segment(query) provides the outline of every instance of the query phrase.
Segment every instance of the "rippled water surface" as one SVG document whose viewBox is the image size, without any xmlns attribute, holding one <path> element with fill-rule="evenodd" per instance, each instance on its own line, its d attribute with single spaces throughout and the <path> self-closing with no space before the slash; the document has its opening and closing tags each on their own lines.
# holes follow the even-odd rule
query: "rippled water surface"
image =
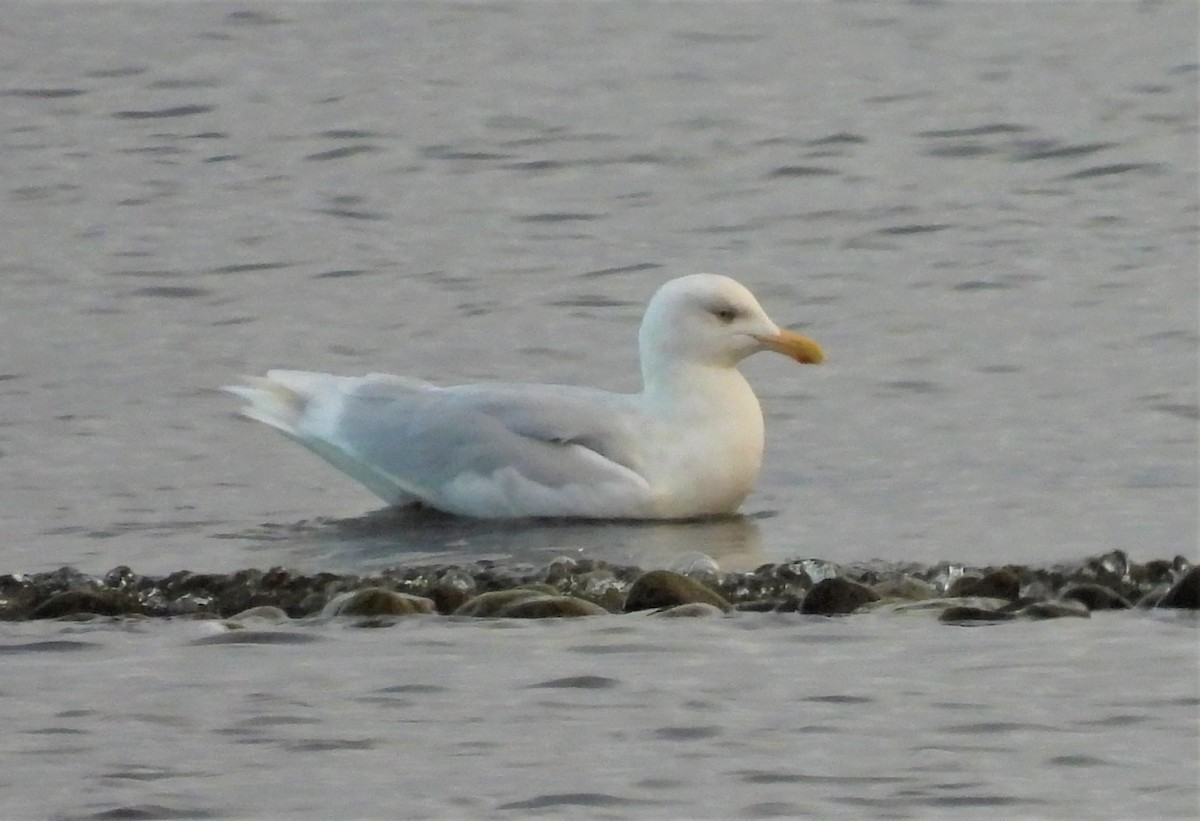
<svg viewBox="0 0 1200 821">
<path fill-rule="evenodd" d="M 353 571 L 431 557 L 544 560 L 579 553 L 652 565 L 698 549 L 733 567 L 808 555 L 839 561 L 1050 562 L 1122 548 L 1137 559 L 1197 554 L 1197 12 L 1194 3 L 622 3 L 8 3 L 0 31 L 0 546 L 4 573 L 130 565 L 142 573 L 272 566 Z M 296 627 L 285 643 L 203 644 L 198 624 L 5 627 L 6 764 L 0 816 L 73 817 L 132 807 L 223 815 L 459 815 L 764 816 L 804 814 L 1166 816 L 1195 811 L 1197 683 L 1194 624 L 1130 616 L 965 631 L 912 621 L 787 622 L 748 616 L 697 625 L 615 619 L 568 626 L 422 624 L 378 631 Z M 682 526 L 483 526 L 449 522 L 378 532 L 370 494 L 270 431 L 237 421 L 219 385 L 277 366 L 355 373 L 389 370 L 445 382 L 513 378 L 637 389 L 634 338 L 644 302 L 665 278 L 704 269 L 743 279 L 777 320 L 819 338 L 831 359 L 819 370 L 761 355 L 745 366 L 767 412 L 767 464 L 742 518 Z"/>
<path fill-rule="evenodd" d="M 416 618 L 385 631 L 330 627 L 221 633 L 204 623 L 133 624 L 122 630 L 51 626 L 0 630 L 0 652 L 5 657 L 4 816 L 42 818 L 49 807 L 72 817 L 370 817 L 413 818 L 566 816 L 698 818 L 839 817 L 945 818 L 980 817 L 1145 818 L 1186 816 L 1194 809 L 1198 696 L 1193 676 L 1195 624 L 1117 614 L 1010 629 L 957 629 L 910 617 L 828 619 L 746 614 L 717 622 L 635 616 L 564 621 L 468 623 Z"/>
</svg>

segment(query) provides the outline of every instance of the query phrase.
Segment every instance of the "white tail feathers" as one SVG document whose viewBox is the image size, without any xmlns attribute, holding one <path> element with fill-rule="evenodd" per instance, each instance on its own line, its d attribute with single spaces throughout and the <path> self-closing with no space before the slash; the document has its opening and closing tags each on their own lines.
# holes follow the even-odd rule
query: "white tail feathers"
<svg viewBox="0 0 1200 821">
<path fill-rule="evenodd" d="M 307 396 L 273 378 L 274 372 L 270 372 L 267 378 L 249 376 L 244 377 L 246 384 L 225 386 L 224 390 L 245 400 L 248 404 L 238 412 L 243 416 L 264 423 L 294 437 L 299 435 L 299 426 L 310 401 Z"/>
<path fill-rule="evenodd" d="M 225 386 L 224 390 L 241 398 L 247 403 L 239 412 L 243 416 L 270 426 L 309 449 L 338 469 L 361 482 L 390 504 L 407 504 L 416 498 L 401 481 L 359 454 L 345 439 L 339 427 L 343 400 L 362 380 L 357 378 L 302 371 L 270 370 L 265 377 L 244 377 L 245 384 Z M 397 380 L 406 383 L 418 384 L 416 380 Z"/>
</svg>

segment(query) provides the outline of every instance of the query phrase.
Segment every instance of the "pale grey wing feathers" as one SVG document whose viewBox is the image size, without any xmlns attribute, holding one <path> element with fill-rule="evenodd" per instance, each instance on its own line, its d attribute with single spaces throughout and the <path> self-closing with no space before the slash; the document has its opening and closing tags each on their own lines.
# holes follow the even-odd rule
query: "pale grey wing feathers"
<svg viewBox="0 0 1200 821">
<path fill-rule="evenodd" d="M 343 395 L 337 424 L 339 444 L 371 467 L 393 477 L 404 490 L 426 498 L 465 478 L 512 474 L 545 489 L 620 483 L 645 490 L 645 482 L 635 471 L 641 460 L 626 434 L 636 426 L 637 413 L 632 408 L 618 413 L 597 403 L 612 401 L 598 392 L 587 398 L 572 391 L 481 386 L 445 389 L 413 387 L 383 380 L 364 380 Z"/>
<path fill-rule="evenodd" d="M 442 392 L 453 402 L 492 417 L 516 434 L 549 443 L 579 445 L 637 473 L 641 473 L 643 455 L 636 446 L 650 421 L 634 407 L 629 396 L 570 386 L 484 385 L 448 387 Z"/>
</svg>

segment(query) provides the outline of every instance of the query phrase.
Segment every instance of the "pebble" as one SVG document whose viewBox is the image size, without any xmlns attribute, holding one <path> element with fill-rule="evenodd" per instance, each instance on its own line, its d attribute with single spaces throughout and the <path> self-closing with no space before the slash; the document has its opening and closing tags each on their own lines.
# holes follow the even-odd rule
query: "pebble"
<svg viewBox="0 0 1200 821">
<path fill-rule="evenodd" d="M 546 592 L 540 589 L 518 588 L 517 589 L 493 591 L 481 594 L 471 599 L 454 611 L 453 615 L 475 617 L 497 617 L 501 610 L 523 600 L 547 596 Z"/>
<path fill-rule="evenodd" d="M 1175 583 L 1159 601 L 1157 606 L 1167 608 L 1184 608 L 1194 610 L 1200 609 L 1200 566 L 1193 567 L 1180 578 Z"/>
<path fill-rule="evenodd" d="M 898 614 L 942 613 L 948 609 L 959 608 L 966 610 L 999 611 L 1012 604 L 1006 600 L 969 596 L 967 597 L 941 597 L 912 602 L 887 603 L 881 602 L 872 610 Z"/>
<path fill-rule="evenodd" d="M 952 597 L 959 596 L 976 596 L 1005 599 L 1011 601 L 1017 600 L 1020 594 L 1020 580 L 1015 572 L 1007 568 L 999 568 L 977 577 L 963 575 L 954 580 L 946 594 Z"/>
<path fill-rule="evenodd" d="M 880 596 L 869 587 L 841 576 L 824 579 L 815 584 L 803 599 L 800 606 L 800 613 L 814 615 L 840 615 L 852 613 L 860 607 L 870 602 L 878 601 Z"/>
<path fill-rule="evenodd" d="M 434 601 L 426 598 L 376 587 L 370 587 L 359 590 L 343 593 L 335 597 L 326 604 L 321 613 L 322 617 L 350 616 L 361 617 L 395 616 L 431 613 L 435 611 Z"/>
<path fill-rule="evenodd" d="M 33 619 L 51 619 L 82 615 L 91 615 L 112 616 L 136 614 L 140 611 L 136 601 L 123 593 L 113 591 L 73 590 L 52 595 L 36 607 L 26 618 Z"/>
<path fill-rule="evenodd" d="M 935 598 L 938 594 L 936 588 L 928 582 L 908 576 L 887 579 L 872 585 L 872 589 L 882 600 L 901 601 L 919 601 Z"/>
<path fill-rule="evenodd" d="M 1116 591 L 1099 584 L 1087 582 L 1070 585 L 1059 594 L 1060 599 L 1065 601 L 1069 600 L 1081 603 L 1090 611 L 1112 609 L 1130 609 L 1133 605 Z"/>
<path fill-rule="evenodd" d="M 262 605 L 245 610 L 230 617 L 226 621 L 232 626 L 242 627 L 244 622 L 248 621 L 277 623 L 286 622 L 288 617 L 285 611 L 278 607 L 267 605 Z"/>
<path fill-rule="evenodd" d="M 683 604 L 652 612 L 654 617 L 681 618 L 688 618 L 722 616 L 727 612 L 720 608 L 706 602 L 694 602 Z"/>
<path fill-rule="evenodd" d="M 598 605 L 576 597 L 561 596 L 537 595 L 532 597 L 520 599 L 500 608 L 495 615 L 500 618 L 551 618 L 608 615 L 609 611 Z"/>
<path fill-rule="evenodd" d="M 1084 617 L 1093 610 L 1132 610 L 1155 607 L 1194 611 L 1200 608 L 1200 569 L 1183 556 L 1137 563 L 1119 550 L 1073 562 L 1042 566 L 971 567 L 946 561 L 927 566 L 905 563 L 838 564 L 810 557 L 761 566 L 753 571 L 722 573 L 697 554 L 681 565 L 696 572 L 691 574 L 613 564 L 591 558 L 564 556 L 543 566 L 507 565 L 487 560 L 466 564 L 397 567 L 367 576 L 326 573 L 302 574 L 283 568 L 247 569 L 225 574 L 180 571 L 163 576 L 145 576 L 124 565 L 96 577 L 67 566 L 47 573 L 0 575 L 0 620 L 168 617 L 268 622 L 337 615 L 369 619 L 380 626 L 393 625 L 395 616 L 432 613 L 498 618 L 550 617 L 659 610 L 664 616 L 713 615 L 735 609 L 745 612 L 925 614 L 951 624 L 980 624 L 1033 619 Z"/>
<path fill-rule="evenodd" d="M 1018 619 L 1035 620 L 1042 620 L 1066 617 L 1076 617 L 1089 618 L 1090 614 L 1087 607 L 1078 601 L 1038 601 L 1026 603 L 1018 602 L 995 608 L 966 605 L 955 605 L 944 609 L 939 618 L 943 623 L 964 625 L 985 622 L 1004 622 Z"/>
<path fill-rule="evenodd" d="M 627 592 L 623 607 L 624 612 L 665 608 L 692 603 L 706 603 L 725 612 L 731 609 L 731 605 L 725 598 L 699 582 L 688 577 L 668 570 L 652 570 L 639 576 Z"/>
<path fill-rule="evenodd" d="M 1077 601 L 1065 600 L 1063 601 L 1042 601 L 1029 603 L 1014 611 L 1016 616 L 1031 619 L 1050 619 L 1066 617 L 1073 617 L 1090 618 L 1090 612 L 1086 605 Z"/>
<path fill-rule="evenodd" d="M 1017 617 L 1014 613 L 984 608 L 969 606 L 958 605 L 945 608 L 938 618 L 941 623 L 963 625 L 1011 621 Z"/>
<path fill-rule="evenodd" d="M 432 601 L 436 610 L 439 614 L 446 615 L 453 613 L 470 600 L 471 596 L 467 591 L 458 587 L 440 584 L 426 591 L 426 597 Z"/>
</svg>

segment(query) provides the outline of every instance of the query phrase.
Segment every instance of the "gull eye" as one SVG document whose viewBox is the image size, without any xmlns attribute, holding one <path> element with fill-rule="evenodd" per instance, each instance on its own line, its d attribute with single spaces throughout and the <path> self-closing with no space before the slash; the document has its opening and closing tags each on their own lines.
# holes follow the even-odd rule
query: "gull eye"
<svg viewBox="0 0 1200 821">
<path fill-rule="evenodd" d="M 721 306 L 719 307 L 714 307 L 711 311 L 718 320 L 724 324 L 728 324 L 732 323 L 739 313 L 732 306 Z"/>
</svg>

